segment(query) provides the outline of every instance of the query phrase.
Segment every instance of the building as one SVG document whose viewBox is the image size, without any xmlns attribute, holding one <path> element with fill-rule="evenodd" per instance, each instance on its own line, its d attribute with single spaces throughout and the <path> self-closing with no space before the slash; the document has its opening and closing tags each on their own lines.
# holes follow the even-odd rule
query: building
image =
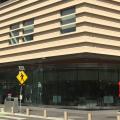
<svg viewBox="0 0 120 120">
<path fill-rule="evenodd" d="M 20 87 L 16 77 L 19 71 L 18 66 L 24 66 L 26 74 L 28 75 L 28 79 L 25 83 L 23 90 L 23 97 L 24 95 L 23 103 L 34 104 L 77 106 L 92 104 L 92 105 L 99 106 L 113 105 L 117 106 L 120 104 L 119 97 L 119 90 L 118 83 L 120 79 L 120 9 L 120 0 L 5 0 L 1 0 L 0 3 L 0 93 L 0 101 L 3 102 L 8 93 L 12 93 L 12 96 L 18 96 Z"/>
</svg>

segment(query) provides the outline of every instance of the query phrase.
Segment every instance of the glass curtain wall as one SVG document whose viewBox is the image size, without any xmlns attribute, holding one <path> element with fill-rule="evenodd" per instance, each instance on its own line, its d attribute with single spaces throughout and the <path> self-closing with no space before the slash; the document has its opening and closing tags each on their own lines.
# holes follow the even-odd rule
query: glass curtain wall
<svg viewBox="0 0 120 120">
<path fill-rule="evenodd" d="M 85 64 L 71 65 L 63 65 L 65 66 L 59 65 L 38 65 L 31 68 L 31 66 L 25 66 L 26 70 L 25 71 L 28 76 L 28 79 L 23 87 L 23 103 L 28 104 L 36 104 L 55 105 L 77 106 L 79 105 L 88 106 L 91 104 L 97 106 L 118 105 L 120 104 L 118 96 L 118 82 L 120 79 L 120 70 L 117 66 L 103 65 L 103 66 L 96 64 L 92 65 L 87 63 L 88 64 L 83 63 Z M 18 97 L 19 95 L 19 91 L 20 87 L 18 82 L 16 78 L 16 74 L 17 75 L 19 70 L 12 69 L 12 71 L 0 72 L 0 102 L 3 103 L 3 101 L 6 95 L 11 92 L 13 96 Z"/>
<path fill-rule="evenodd" d="M 109 67 L 103 68 L 99 66 L 98 66 L 96 67 L 62 67 L 57 67 L 51 68 L 53 67 L 45 68 L 39 68 L 35 70 L 34 70 L 33 74 L 32 93 L 32 103 L 38 104 L 57 105 L 66 105 L 70 106 L 83 105 L 87 105 L 92 104 L 97 106 L 112 105 L 119 105 L 118 90 L 119 70 L 116 68 L 107 68 Z"/>
</svg>

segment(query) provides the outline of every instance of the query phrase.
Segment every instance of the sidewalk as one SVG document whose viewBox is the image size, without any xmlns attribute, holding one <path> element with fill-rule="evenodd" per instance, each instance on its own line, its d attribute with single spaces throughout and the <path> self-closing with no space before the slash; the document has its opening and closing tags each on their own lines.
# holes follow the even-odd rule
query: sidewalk
<svg viewBox="0 0 120 120">
<path fill-rule="evenodd" d="M 47 112 L 47 117 L 51 117 L 63 119 L 64 117 L 64 111 L 68 112 L 68 118 L 74 120 L 87 120 L 88 116 L 88 113 L 92 113 L 93 119 L 94 120 L 116 120 L 117 116 L 117 114 L 118 110 L 91 110 L 93 111 L 87 110 L 80 110 L 66 109 L 58 108 L 56 105 L 55 108 L 52 106 L 45 106 L 41 105 L 43 106 L 22 106 L 22 114 L 26 114 L 26 108 L 29 108 L 30 111 L 29 112 L 30 115 L 43 116 L 44 116 L 44 110 L 48 111 Z M 5 106 L 4 105 L 0 105 L 1 108 Z"/>
</svg>

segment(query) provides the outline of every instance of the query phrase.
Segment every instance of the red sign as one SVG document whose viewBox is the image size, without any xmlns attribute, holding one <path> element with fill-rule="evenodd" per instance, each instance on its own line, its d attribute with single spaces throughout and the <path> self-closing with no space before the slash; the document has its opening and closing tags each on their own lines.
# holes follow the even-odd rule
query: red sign
<svg viewBox="0 0 120 120">
<path fill-rule="evenodd" d="M 118 97 L 120 97 L 120 80 L 118 83 Z"/>
</svg>

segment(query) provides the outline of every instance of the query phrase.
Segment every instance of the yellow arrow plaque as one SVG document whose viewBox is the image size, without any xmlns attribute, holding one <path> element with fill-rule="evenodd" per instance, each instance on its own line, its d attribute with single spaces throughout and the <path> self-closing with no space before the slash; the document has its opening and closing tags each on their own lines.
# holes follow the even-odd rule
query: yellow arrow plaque
<svg viewBox="0 0 120 120">
<path fill-rule="evenodd" d="M 24 85 L 24 83 L 28 78 L 28 77 L 24 71 L 19 71 L 18 75 L 16 77 L 22 86 L 23 83 Z"/>
</svg>

